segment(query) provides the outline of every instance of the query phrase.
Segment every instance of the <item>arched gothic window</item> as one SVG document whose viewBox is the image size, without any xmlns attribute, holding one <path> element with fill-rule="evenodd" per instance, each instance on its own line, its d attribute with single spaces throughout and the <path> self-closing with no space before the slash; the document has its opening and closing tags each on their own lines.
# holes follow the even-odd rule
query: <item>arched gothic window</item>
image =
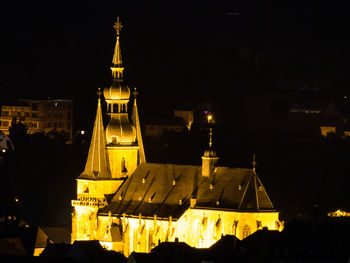
<svg viewBox="0 0 350 263">
<path fill-rule="evenodd" d="M 117 113 L 118 111 L 118 104 L 113 104 L 113 113 Z"/>
</svg>

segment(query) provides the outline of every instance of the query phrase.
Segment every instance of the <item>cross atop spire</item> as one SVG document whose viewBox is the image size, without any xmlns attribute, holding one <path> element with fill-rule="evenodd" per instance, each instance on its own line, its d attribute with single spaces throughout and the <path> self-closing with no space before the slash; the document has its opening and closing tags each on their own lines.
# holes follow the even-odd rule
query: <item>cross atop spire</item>
<svg viewBox="0 0 350 263">
<path fill-rule="evenodd" d="M 95 93 L 97 94 L 99 99 L 100 99 L 101 95 L 102 95 L 101 88 L 99 87 L 97 92 Z"/>
<path fill-rule="evenodd" d="M 101 93 L 101 88 L 99 87 L 97 92 L 96 93 L 98 96 L 98 104 L 100 105 L 101 98 L 102 92 Z"/>
<path fill-rule="evenodd" d="M 117 17 L 117 21 L 113 26 L 116 31 L 117 36 L 116 43 L 113 56 L 112 63 L 112 67 L 111 67 L 113 79 L 117 79 L 122 80 L 123 72 L 124 68 L 122 64 L 122 58 L 120 45 L 119 40 L 119 35 L 122 28 L 123 27 L 120 21 L 119 22 L 119 17 Z"/>
<path fill-rule="evenodd" d="M 212 129 L 210 126 L 209 135 L 209 147 L 211 150 L 212 146 L 212 136 L 213 134 Z"/>
<path fill-rule="evenodd" d="M 211 125 L 212 120 L 213 122 L 213 116 L 210 114 L 208 114 L 207 117 L 209 128 L 210 126 L 209 133 L 209 149 L 213 148 L 212 147 L 213 141 L 212 142 L 213 131 Z"/>
<path fill-rule="evenodd" d="M 116 31 L 117 37 L 119 37 L 120 32 L 123 26 L 119 20 L 119 17 L 117 17 L 117 22 L 113 25 L 115 26 L 113 26 Z"/>
<path fill-rule="evenodd" d="M 254 173 L 256 168 L 257 163 L 255 159 L 255 154 L 253 154 L 253 160 L 252 162 L 253 168 Z"/>
<path fill-rule="evenodd" d="M 133 96 L 134 94 L 134 98 L 136 101 L 136 98 L 139 93 L 138 94 L 137 89 L 138 88 L 134 87 Z"/>
</svg>

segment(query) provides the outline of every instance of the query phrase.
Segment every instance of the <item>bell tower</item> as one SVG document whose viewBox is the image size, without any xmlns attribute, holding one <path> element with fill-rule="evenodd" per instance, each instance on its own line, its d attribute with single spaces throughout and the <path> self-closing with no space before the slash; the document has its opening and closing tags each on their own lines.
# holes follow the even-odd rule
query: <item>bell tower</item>
<svg viewBox="0 0 350 263">
<path fill-rule="evenodd" d="M 111 69 L 112 73 L 112 82 L 111 86 L 105 89 L 103 93 L 107 104 L 107 113 L 110 117 L 106 130 L 107 149 L 112 177 L 120 179 L 127 178 L 137 167 L 141 162 L 145 162 L 145 159 L 137 108 L 136 99 L 136 89 L 134 93 L 133 124 L 129 119 L 128 107 L 130 96 L 130 90 L 128 86 L 124 84 L 123 75 L 124 67 L 123 67 L 120 43 L 120 32 L 123 27 L 118 17 L 114 27 L 116 31 L 116 43 L 113 56 Z"/>
</svg>

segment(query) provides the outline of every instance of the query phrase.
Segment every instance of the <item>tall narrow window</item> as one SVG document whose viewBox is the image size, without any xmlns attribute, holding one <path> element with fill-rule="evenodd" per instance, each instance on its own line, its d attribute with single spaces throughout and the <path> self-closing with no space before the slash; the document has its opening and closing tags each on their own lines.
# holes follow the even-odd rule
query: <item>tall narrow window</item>
<svg viewBox="0 0 350 263">
<path fill-rule="evenodd" d="M 122 173 L 127 173 L 127 169 L 125 163 L 125 161 L 124 156 L 121 161 L 121 169 Z"/>
</svg>

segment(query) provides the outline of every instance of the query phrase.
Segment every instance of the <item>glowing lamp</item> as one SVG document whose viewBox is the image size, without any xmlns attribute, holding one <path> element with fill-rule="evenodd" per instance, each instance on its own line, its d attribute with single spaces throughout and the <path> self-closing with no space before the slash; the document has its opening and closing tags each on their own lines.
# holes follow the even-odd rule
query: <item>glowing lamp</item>
<svg viewBox="0 0 350 263">
<path fill-rule="evenodd" d="M 213 118 L 214 117 L 210 114 L 209 115 L 208 113 L 207 118 L 209 124 Z"/>
</svg>

